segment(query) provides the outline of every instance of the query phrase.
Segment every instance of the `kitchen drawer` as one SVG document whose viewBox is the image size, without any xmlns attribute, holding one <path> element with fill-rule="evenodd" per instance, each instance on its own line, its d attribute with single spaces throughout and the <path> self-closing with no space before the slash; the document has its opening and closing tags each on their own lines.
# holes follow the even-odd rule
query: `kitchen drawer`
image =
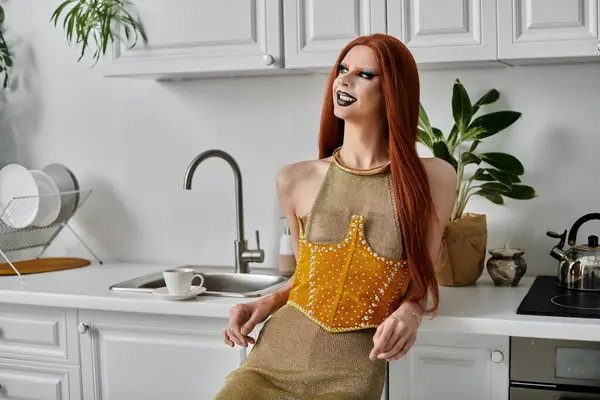
<svg viewBox="0 0 600 400">
<path fill-rule="evenodd" d="M 0 359 L 0 398 L 11 400 L 21 399 L 34 400 L 81 400 L 82 396 L 81 391 L 81 380 L 79 367 L 75 366 L 48 364 L 32 362 L 21 362 L 12 360 Z"/>
<path fill-rule="evenodd" d="M 52 307 L 31 306 L 0 303 L 0 358 L 8 358 L 12 359 L 46 361 L 61 363 L 79 364 L 78 335 L 76 327 L 77 321 L 77 310 Z"/>
</svg>

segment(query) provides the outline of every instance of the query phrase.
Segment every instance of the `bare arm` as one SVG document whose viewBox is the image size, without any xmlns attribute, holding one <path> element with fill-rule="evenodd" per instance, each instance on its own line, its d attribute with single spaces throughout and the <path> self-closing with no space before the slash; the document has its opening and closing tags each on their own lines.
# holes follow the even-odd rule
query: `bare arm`
<svg viewBox="0 0 600 400">
<path fill-rule="evenodd" d="M 276 180 L 276 184 L 279 203 L 284 216 L 290 229 L 292 238 L 292 244 L 294 255 L 297 260 L 299 244 L 299 227 L 293 202 L 294 194 L 294 186 L 291 179 L 289 168 L 283 168 L 278 174 Z M 258 301 L 262 301 L 270 307 L 273 313 L 286 304 L 293 285 L 293 276 L 280 289 Z"/>
</svg>

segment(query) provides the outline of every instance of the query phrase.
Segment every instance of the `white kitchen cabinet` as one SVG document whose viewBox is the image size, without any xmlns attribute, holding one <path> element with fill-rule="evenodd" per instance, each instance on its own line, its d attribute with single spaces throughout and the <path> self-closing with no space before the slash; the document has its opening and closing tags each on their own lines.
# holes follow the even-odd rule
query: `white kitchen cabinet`
<svg viewBox="0 0 600 400">
<path fill-rule="evenodd" d="M 228 347 L 223 343 L 222 330 L 227 325 L 227 319 L 176 317 L 172 316 L 148 315 L 81 310 L 79 330 L 81 334 L 81 365 L 84 400 L 128 400 L 132 399 L 159 400 L 167 399 L 188 400 L 212 399 L 224 383 L 225 377 L 239 365 L 245 355 L 245 349 Z"/>
<path fill-rule="evenodd" d="M 519 63 L 547 61 L 573 61 L 586 59 L 596 61 L 600 60 L 599 24 L 600 12 L 598 0 L 506 0 L 498 2 L 499 58 L 508 62 Z"/>
<path fill-rule="evenodd" d="M 422 331 L 419 335 L 416 343 L 405 357 L 390 364 L 390 399 L 407 400 L 469 399 L 508 400 L 509 390 L 509 341 L 507 337 L 484 335 L 457 335 Z"/>
<path fill-rule="evenodd" d="M 402 40 L 410 50 L 419 66 L 425 66 L 431 64 L 461 63 L 486 64 L 490 62 L 497 63 L 497 45 L 496 0 L 389 0 L 387 4 L 388 26 L 388 33 Z"/>
<path fill-rule="evenodd" d="M 115 46 L 112 66 L 106 70 L 106 76 L 146 76 L 161 79 L 166 79 L 252 72 L 259 72 L 266 74 L 270 70 L 277 70 L 283 68 L 283 31 L 281 22 L 282 0 L 169 0 L 137 0 L 133 10 L 139 15 L 145 27 L 150 42 L 145 47 L 141 41 L 132 49 L 123 44 Z"/>
<path fill-rule="evenodd" d="M 386 0 L 284 0 L 285 49 L 286 68 L 295 69 L 331 69 L 343 47 L 356 37 L 376 33 L 386 33 Z"/>
<path fill-rule="evenodd" d="M 32 362 L 23 362 L 12 360 L 0 359 L 0 398 L 10 400 L 81 400 L 81 387 L 79 367 L 67 365 L 56 365 Z"/>
</svg>

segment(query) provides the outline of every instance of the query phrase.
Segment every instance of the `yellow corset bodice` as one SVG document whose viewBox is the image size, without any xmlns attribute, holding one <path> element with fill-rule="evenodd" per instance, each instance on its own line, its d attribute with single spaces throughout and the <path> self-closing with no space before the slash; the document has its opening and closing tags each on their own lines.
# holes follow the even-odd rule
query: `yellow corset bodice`
<svg viewBox="0 0 600 400">
<path fill-rule="evenodd" d="M 294 275 L 293 286 L 287 303 L 299 310 L 326 330 L 332 332 L 339 332 L 378 327 L 399 305 L 408 287 L 408 270 L 406 261 L 389 259 L 376 253 L 369 245 L 365 237 L 364 224 L 369 222 L 361 215 L 353 215 L 345 238 L 340 243 L 324 245 L 311 243 L 306 239 L 305 230 L 300 219 L 299 246 L 297 265 Z"/>
</svg>

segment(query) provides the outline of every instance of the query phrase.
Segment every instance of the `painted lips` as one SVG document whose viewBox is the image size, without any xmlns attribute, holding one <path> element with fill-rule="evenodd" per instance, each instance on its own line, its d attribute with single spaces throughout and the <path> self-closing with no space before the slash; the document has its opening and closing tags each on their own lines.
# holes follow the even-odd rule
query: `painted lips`
<svg viewBox="0 0 600 400">
<path fill-rule="evenodd" d="M 337 104 L 340 106 L 345 107 L 350 105 L 357 101 L 357 99 L 346 92 L 339 90 L 336 92 L 337 96 Z"/>
</svg>

